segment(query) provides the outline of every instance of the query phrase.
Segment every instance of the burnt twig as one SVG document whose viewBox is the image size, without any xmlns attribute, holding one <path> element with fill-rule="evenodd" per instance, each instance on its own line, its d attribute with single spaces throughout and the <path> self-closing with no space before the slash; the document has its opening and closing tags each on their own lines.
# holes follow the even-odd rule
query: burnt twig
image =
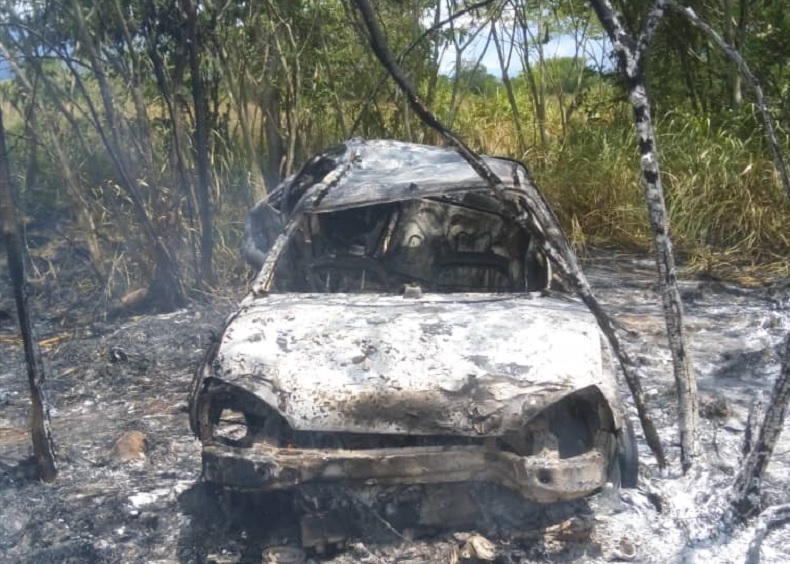
<svg viewBox="0 0 790 564">
<path fill-rule="evenodd" d="M 54 452 L 54 445 L 51 434 L 49 413 L 44 392 L 45 379 L 45 370 L 38 343 L 34 333 L 27 300 L 27 284 L 25 276 L 25 249 L 20 236 L 13 203 L 8 155 L 6 149 L 2 116 L 0 109 L 0 222 L 5 241 L 9 270 L 14 292 L 20 329 L 24 345 L 32 407 L 31 432 L 35 457 L 40 478 L 49 483 L 57 477 L 57 469 Z"/>
<path fill-rule="evenodd" d="M 770 531 L 780 526 L 790 522 L 790 504 L 784 504 L 767 508 L 760 516 L 752 539 L 749 545 L 745 564 L 759 564 L 762 544 L 764 540 Z"/>
<path fill-rule="evenodd" d="M 785 349 L 780 373 L 775 382 L 761 422 L 756 432 L 756 437 L 752 438 L 753 445 L 745 458 L 741 468 L 736 476 L 733 486 L 733 494 L 732 503 L 737 515 L 743 519 L 753 516 L 759 510 L 761 483 L 762 479 L 783 427 L 790 398 L 790 333 L 785 340 Z"/>
</svg>

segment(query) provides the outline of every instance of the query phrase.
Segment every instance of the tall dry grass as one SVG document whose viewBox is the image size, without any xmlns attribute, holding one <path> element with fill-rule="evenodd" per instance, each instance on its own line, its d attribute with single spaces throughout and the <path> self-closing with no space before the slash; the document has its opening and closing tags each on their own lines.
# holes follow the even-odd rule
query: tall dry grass
<svg viewBox="0 0 790 564">
<path fill-rule="evenodd" d="M 610 85 L 600 84 L 588 93 L 587 100 L 564 126 L 556 97 L 547 100 L 546 146 L 542 146 L 526 91 L 516 92 L 526 147 L 519 148 L 512 113 L 504 90 L 485 97 L 466 94 L 456 114 L 453 128 L 478 152 L 512 157 L 524 161 L 554 207 L 577 249 L 593 246 L 615 246 L 647 251 L 652 248 L 630 111 Z M 759 122 L 747 110 L 718 123 L 676 109 L 655 119 L 664 185 L 670 213 L 670 231 L 681 258 L 694 268 L 722 273 L 750 267 L 789 274 L 790 241 L 786 229 L 790 208 L 778 183 Z M 85 134 L 91 154 L 81 156 L 78 144 L 67 142 L 76 171 L 94 205 L 97 225 L 112 260 L 110 280 L 119 277 L 118 288 L 107 286 L 112 295 L 140 283 L 145 270 L 135 223 L 119 190 L 109 160 L 94 135 Z M 250 173 L 242 140 L 232 114 L 228 138 L 212 139 L 213 190 L 215 211 L 216 269 L 221 281 L 243 277 L 248 274 L 237 253 L 248 204 Z M 159 185 L 143 195 L 151 210 L 173 214 L 172 246 L 181 248 L 177 258 L 187 269 L 194 259 L 195 226 L 188 223 L 174 176 L 163 169 Z M 421 140 L 429 137 L 414 117 L 407 128 L 396 103 L 376 105 L 379 118 L 362 124 L 365 136 Z M 49 165 L 47 147 L 42 147 L 38 161 L 40 168 L 35 188 L 22 198 L 30 209 L 68 208 L 56 171 Z M 315 113 L 300 142 L 305 153 L 315 152 L 336 141 L 335 113 Z M 17 138 L 20 150 L 24 124 L 6 103 L 12 141 Z M 440 117 L 447 118 L 450 91 L 438 90 L 434 106 Z M 168 130 L 156 130 L 158 154 L 169 155 Z M 23 150 L 12 153 L 21 186 L 25 164 Z M 352 123 L 360 109 L 357 102 L 348 101 L 346 121 Z M 170 205 L 160 210 L 157 203 L 164 198 Z M 309 133 L 323 129 L 324 136 Z M 787 132 L 781 136 L 787 148 Z"/>
<path fill-rule="evenodd" d="M 787 227 L 790 223 L 790 207 L 779 183 L 761 125 L 747 106 L 744 111 L 717 122 L 678 109 L 655 118 L 662 176 L 669 211 L 671 235 L 681 259 L 692 268 L 732 276 L 745 269 L 778 274 L 790 274 L 790 238 Z M 534 121 L 526 111 L 521 125 L 530 143 L 525 155 L 518 155 L 515 129 L 503 94 L 495 101 L 468 96 L 456 119 L 456 129 L 480 151 L 525 159 L 577 248 L 600 245 L 624 247 L 648 252 L 652 245 L 640 175 L 638 155 L 629 109 L 602 92 L 597 104 L 577 112 L 563 133 L 556 99 L 550 99 L 547 129 L 549 142 L 547 147 L 538 147 Z M 789 146 L 787 132 L 781 132 L 784 149 Z M 528 108 L 526 99 L 521 107 Z"/>
</svg>

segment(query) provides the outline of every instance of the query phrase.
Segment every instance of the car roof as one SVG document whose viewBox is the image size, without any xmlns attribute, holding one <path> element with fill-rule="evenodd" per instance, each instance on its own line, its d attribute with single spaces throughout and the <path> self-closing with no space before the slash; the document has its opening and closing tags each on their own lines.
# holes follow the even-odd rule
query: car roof
<svg viewBox="0 0 790 564">
<path fill-rule="evenodd" d="M 319 203 L 310 211 L 319 213 L 392 202 L 439 196 L 468 191 L 488 191 L 488 185 L 455 149 L 390 140 L 366 140 L 355 138 L 314 158 L 284 187 L 286 199 L 294 203 L 293 195 L 286 193 L 305 187 L 305 180 L 309 181 L 316 171 L 331 171 L 321 176 L 329 188 L 323 189 Z M 527 174 L 523 164 L 513 160 L 491 157 L 483 157 L 486 163 L 502 181 L 506 189 L 520 191 Z"/>
</svg>

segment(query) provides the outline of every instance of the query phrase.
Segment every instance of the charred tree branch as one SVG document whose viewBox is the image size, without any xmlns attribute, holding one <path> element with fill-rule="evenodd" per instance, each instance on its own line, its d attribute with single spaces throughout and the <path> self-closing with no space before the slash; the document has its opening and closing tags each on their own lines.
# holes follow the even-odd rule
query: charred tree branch
<svg viewBox="0 0 790 564">
<path fill-rule="evenodd" d="M 55 459 L 55 449 L 51 433 L 49 412 L 44 391 L 46 375 L 38 343 L 35 336 L 29 311 L 27 296 L 27 284 L 25 274 L 25 248 L 19 235 L 12 194 L 8 155 L 6 149 L 2 113 L 0 109 L 0 222 L 6 247 L 9 272 L 12 282 L 21 334 L 23 340 L 32 405 L 31 432 L 35 458 L 40 479 L 47 482 L 54 481 L 58 471 Z"/>
<path fill-rule="evenodd" d="M 755 515 L 760 507 L 760 498 L 761 484 L 764 474 L 782 430 L 790 400 L 790 333 L 785 340 L 784 354 L 780 373 L 774 384 L 769 401 L 755 437 L 752 438 L 753 444 L 743 463 L 741 468 L 735 479 L 732 490 L 733 495 L 732 503 L 738 517 L 746 519 Z"/>
<path fill-rule="evenodd" d="M 770 531 L 790 522 L 790 504 L 784 504 L 767 508 L 760 516 L 752 539 L 749 545 L 745 564 L 759 564 L 762 544 Z"/>
<path fill-rule="evenodd" d="M 697 16 L 693 9 L 681 5 L 675 0 L 668 0 L 668 6 L 685 16 L 693 25 L 705 33 L 733 62 L 752 87 L 758 108 L 762 116 L 773 154 L 775 166 L 779 174 L 784 190 L 790 199 L 790 173 L 777 138 L 774 123 L 769 110 L 760 84 L 739 52 L 732 46 L 725 42 L 722 38 L 712 27 Z"/>
<path fill-rule="evenodd" d="M 638 63 L 641 63 L 645 53 L 653 37 L 658 26 L 663 18 L 668 0 L 656 0 L 654 6 L 649 15 L 645 28 L 638 41 L 635 55 Z"/>
<path fill-rule="evenodd" d="M 782 430 L 790 400 L 790 333 L 785 340 L 785 349 L 781 370 L 759 423 L 755 426 L 755 420 L 761 417 L 759 413 L 750 413 L 750 422 L 747 428 L 748 435 L 744 444 L 745 458 L 733 485 L 732 502 L 737 518 L 745 519 L 752 516 L 759 510 L 761 482 L 766 469 Z M 772 117 L 765 101 L 761 86 L 746 62 L 737 50 L 726 42 L 712 27 L 698 17 L 692 9 L 681 5 L 675 0 L 668 0 L 669 6 L 684 16 L 696 27 L 705 33 L 733 62 L 752 87 L 759 110 L 763 118 L 766 130 L 774 157 L 774 162 L 786 194 L 790 199 L 790 174 L 777 138 Z M 759 545 L 756 550 L 759 561 Z M 750 562 L 753 552 L 750 546 Z"/>
<path fill-rule="evenodd" d="M 640 163 L 644 190 L 656 253 L 657 268 L 669 344 L 673 360 L 673 369 L 678 399 L 681 446 L 681 464 L 684 471 L 690 468 L 699 451 L 697 383 L 689 354 L 683 319 L 683 308 L 677 284 L 676 269 L 668 222 L 668 216 L 660 173 L 657 144 L 652 122 L 650 105 L 644 82 L 642 70 L 641 50 L 646 47 L 663 11 L 664 2 L 657 1 L 644 32 L 637 41 L 627 33 L 615 13 L 609 0 L 589 0 L 614 47 L 619 70 L 626 83 L 634 117 L 636 137 L 640 152 Z"/>
<path fill-rule="evenodd" d="M 765 400 L 763 391 L 758 391 L 753 398 L 750 406 L 741 447 L 741 456 L 745 459 L 753 449 L 759 433 L 759 425 L 764 416 L 765 410 Z"/>
<path fill-rule="evenodd" d="M 633 361 L 621 345 L 614 323 L 599 303 L 580 268 L 570 245 L 554 213 L 538 189 L 528 178 L 526 189 L 528 196 L 525 209 L 514 209 L 514 219 L 537 239 L 543 252 L 558 268 L 561 274 L 593 313 L 619 361 L 632 394 L 649 445 L 661 467 L 665 467 L 666 461 L 661 444 L 647 409 L 639 374 Z M 512 210 L 513 202 L 507 199 L 503 193 L 503 183 L 477 154 L 452 132 L 448 130 L 422 102 L 413 86 L 400 69 L 383 36 L 370 3 L 366 0 L 353 0 L 367 27 L 372 50 L 396 83 L 405 94 L 413 110 L 421 120 L 439 133 L 469 164 L 487 183 L 495 196 Z"/>
</svg>

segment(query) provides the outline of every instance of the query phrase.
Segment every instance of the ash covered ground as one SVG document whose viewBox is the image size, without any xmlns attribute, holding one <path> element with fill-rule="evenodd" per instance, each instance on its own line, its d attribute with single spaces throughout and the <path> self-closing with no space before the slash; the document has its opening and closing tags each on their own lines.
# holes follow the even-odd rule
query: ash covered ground
<svg viewBox="0 0 790 564">
<path fill-rule="evenodd" d="M 49 390 L 53 431 L 59 450 L 60 475 L 52 485 L 38 482 L 28 461 L 30 453 L 27 382 L 15 319 L 0 320 L 0 562 L 261 562 L 263 551 L 272 546 L 299 546 L 298 531 L 283 499 L 227 500 L 200 481 L 200 449 L 187 426 L 186 397 L 192 374 L 212 336 L 244 291 L 168 314 L 140 316 L 113 321 L 97 321 L 89 300 L 50 281 L 35 299 L 37 330 L 50 371 Z M 769 392 L 779 368 L 779 343 L 790 326 L 790 303 L 786 283 L 751 289 L 709 280 L 689 279 L 682 282 L 688 329 L 701 390 L 702 436 L 706 459 L 685 477 L 679 474 L 674 385 L 651 261 L 604 252 L 585 264 L 594 289 L 621 323 L 632 331 L 628 345 L 645 368 L 649 403 L 673 464 L 671 470 L 660 473 L 638 429 L 642 480 L 638 490 L 605 491 L 584 502 L 561 508 L 543 525 L 494 522 L 480 529 L 439 531 L 423 537 L 412 531 L 393 531 L 381 515 L 360 515 L 358 533 L 342 551 L 305 557 L 317 562 L 455 562 L 462 561 L 533 562 L 744 562 L 754 525 L 725 532 L 720 526 L 727 490 L 740 461 L 740 448 L 749 405 L 757 392 Z M 764 491 L 767 504 L 788 503 L 790 443 L 784 436 L 771 463 Z M 790 562 L 790 532 L 780 528 L 769 535 L 762 548 L 762 562 Z M 13 313 L 9 287 L 1 287 L 0 309 Z"/>
</svg>

